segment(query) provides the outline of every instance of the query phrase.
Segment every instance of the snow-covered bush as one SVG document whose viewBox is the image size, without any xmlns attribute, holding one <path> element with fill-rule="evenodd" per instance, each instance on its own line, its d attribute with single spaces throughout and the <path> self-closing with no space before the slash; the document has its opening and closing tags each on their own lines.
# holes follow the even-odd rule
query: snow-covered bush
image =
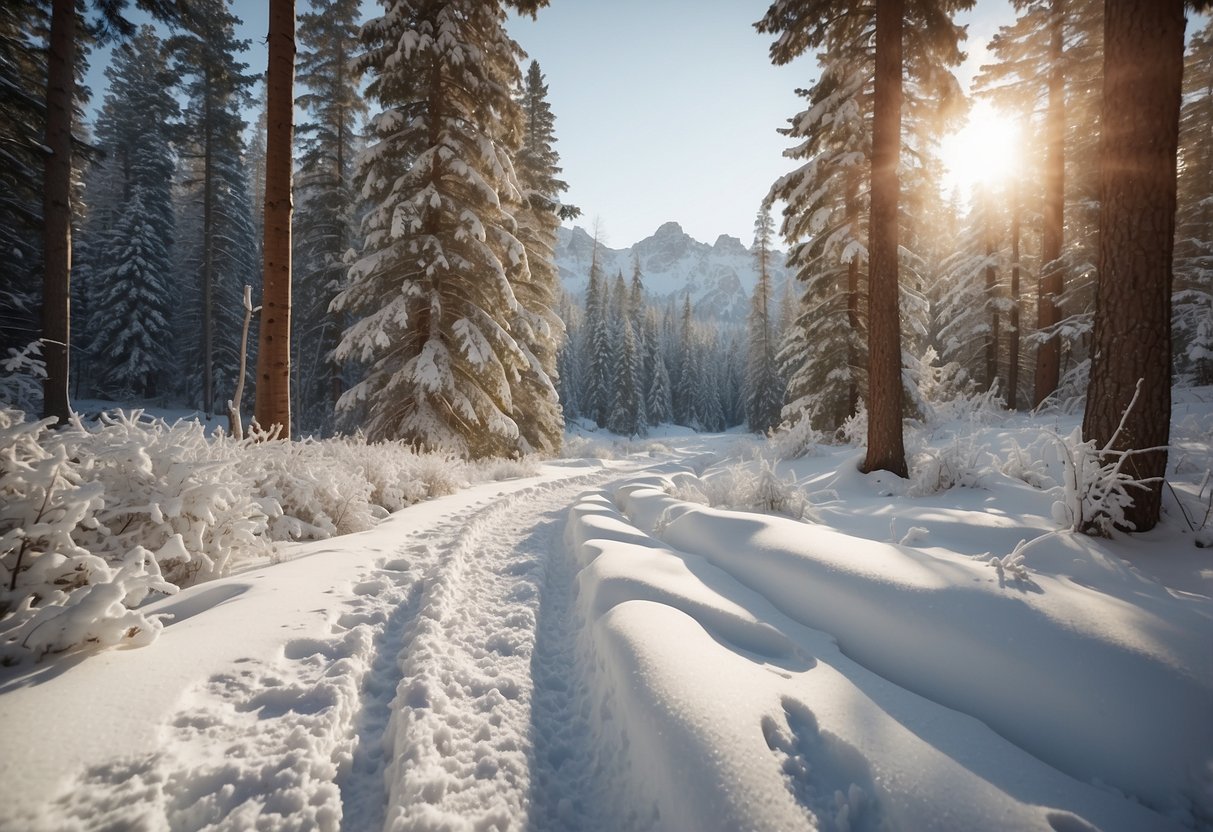
<svg viewBox="0 0 1213 832">
<path fill-rule="evenodd" d="M 36 412 L 41 409 L 43 380 L 46 376 L 45 362 L 41 357 L 41 341 L 34 341 L 21 349 L 9 348 L 7 357 L 0 359 L 0 405 L 5 405 L 27 412 Z"/>
<path fill-rule="evenodd" d="M 145 419 L 140 411 L 102 414 L 97 424 L 88 428 L 77 418 L 64 438 L 73 443 L 86 477 L 103 488 L 106 506 L 98 512 L 99 525 L 94 533 L 82 535 L 81 544 L 110 561 L 119 559 L 138 544 L 158 552 L 160 568 L 168 581 L 182 587 L 227 574 L 239 561 L 265 557 L 272 553 L 269 524 L 283 513 L 276 499 L 258 491 L 264 454 L 251 452 L 256 446 L 225 437 L 207 438 L 200 423 L 182 420 L 170 425 L 159 419 Z M 172 545 L 173 536 L 180 536 L 181 546 Z"/>
<path fill-rule="evenodd" d="M 1020 480 L 1037 489 L 1045 490 L 1056 486 L 1057 482 L 1051 474 L 1047 461 L 1043 458 L 1044 450 L 1042 443 L 1055 441 L 1055 434 L 1047 434 L 1039 440 L 1024 447 L 1014 440 L 1005 460 L 999 464 L 999 470 L 1005 475 Z"/>
<path fill-rule="evenodd" d="M 672 485 L 666 489 L 674 498 L 721 508 L 737 510 L 781 513 L 796 519 L 803 519 L 809 508 L 808 499 L 792 478 L 781 479 L 766 459 L 758 461 L 757 468 L 749 464 L 741 463 L 715 471 L 701 478 L 690 475 L 679 475 L 672 478 Z"/>
<path fill-rule="evenodd" d="M 777 459 L 797 459 L 814 453 L 818 445 L 825 443 L 825 435 L 812 427 L 810 418 L 801 418 L 793 424 L 783 423 L 770 434 L 768 448 Z"/>
<path fill-rule="evenodd" d="M 861 399 L 858 404 L 856 412 L 846 419 L 838 430 L 839 437 L 847 444 L 859 447 L 865 446 L 867 441 L 868 415 L 865 402 Z"/>
<path fill-rule="evenodd" d="M 1094 440 L 1083 440 L 1080 426 L 1064 438 L 1055 435 L 1063 467 L 1062 499 L 1054 503 L 1052 509 L 1053 520 L 1061 526 L 1077 532 L 1109 536 L 1115 528 L 1129 527 L 1124 515 L 1124 509 L 1134 502 L 1129 489 L 1141 490 L 1156 480 L 1136 478 L 1122 470 L 1135 451 L 1119 451 L 1113 449 L 1128 414 L 1136 403 L 1141 386 L 1140 382 L 1117 429 L 1104 447 L 1099 447 Z M 1155 449 L 1139 449 L 1137 452 Z"/>
<path fill-rule="evenodd" d="M 906 371 L 915 383 L 905 385 L 911 396 L 913 405 L 925 424 L 938 424 L 950 421 L 963 421 L 979 424 L 1001 417 L 1006 405 L 996 386 L 983 392 L 958 362 L 939 363 L 934 349 L 929 348 L 921 359 L 909 363 Z"/>
<path fill-rule="evenodd" d="M 956 487 L 978 488 L 982 486 L 982 477 L 993 469 L 994 457 L 970 435 L 957 438 L 937 450 L 925 449 L 916 454 L 911 464 L 909 496 L 923 496 L 940 492 Z"/>
<path fill-rule="evenodd" d="M 104 510 L 104 484 L 90 479 L 87 454 L 81 454 L 72 431 L 50 433 L 53 418 L 27 424 L 19 411 L 0 409 L 0 561 L 3 583 L 0 587 L 0 662 L 10 664 L 27 657 L 62 651 L 84 644 L 149 643 L 159 631 L 161 623 L 131 609 L 151 591 L 173 592 L 177 589 L 163 580 L 155 555 L 140 546 L 132 547 L 116 565 L 82 545 L 82 541 L 108 532 L 99 517 Z M 172 548 L 183 551 L 176 536 Z"/>
</svg>

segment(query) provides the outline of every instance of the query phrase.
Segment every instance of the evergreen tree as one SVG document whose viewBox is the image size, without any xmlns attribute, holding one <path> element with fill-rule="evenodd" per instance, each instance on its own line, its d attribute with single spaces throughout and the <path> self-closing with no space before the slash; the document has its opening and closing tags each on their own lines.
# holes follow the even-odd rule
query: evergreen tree
<svg viewBox="0 0 1213 832">
<path fill-rule="evenodd" d="M 361 5 L 357 0 L 312 0 L 312 11 L 299 16 L 298 83 L 302 89 L 295 102 L 307 117 L 298 127 L 299 159 L 295 180 L 298 205 L 295 213 L 293 330 L 295 382 L 292 386 L 299 429 L 303 432 L 332 432 L 337 400 L 341 392 L 340 368 L 333 359 L 343 322 L 329 307 L 346 279 L 345 254 L 357 245 L 356 216 L 357 194 L 353 180 L 353 160 L 359 145 L 357 124 L 367 109 L 359 88 L 361 76 L 352 58 L 358 49 Z"/>
<path fill-rule="evenodd" d="M 609 294 L 599 265 L 598 238 L 596 234 L 592 253 L 587 292 L 585 318 L 581 349 L 583 374 L 581 390 L 581 414 L 604 426 L 609 415 L 611 380 L 611 342 L 609 312 Z"/>
<path fill-rule="evenodd" d="M 187 79 L 184 88 L 188 101 L 184 110 L 185 141 L 182 153 L 186 160 L 183 208 L 196 222 L 187 222 L 187 228 L 196 234 L 192 239 L 181 233 L 182 273 L 188 277 L 181 302 L 181 381 L 188 401 L 210 413 L 220 409 L 234 387 L 239 362 L 243 285 L 258 286 L 260 282 L 242 134 L 245 124 L 239 113 L 249 100 L 248 90 L 254 79 L 235 55 L 248 47 L 233 35 L 238 19 L 228 11 L 226 0 L 197 0 L 186 30 L 167 41 L 175 70 Z"/>
<path fill-rule="evenodd" d="M 46 106 L 42 92 L 46 86 L 46 50 L 38 45 L 38 29 L 45 27 L 43 9 L 36 3 L 7 2 L 0 5 L 0 249 L 5 259 L 5 279 L 0 287 L 0 358 L 7 358 L 10 350 L 21 350 L 38 338 L 41 330 L 38 317 L 41 294 L 41 239 L 43 162 L 41 140 L 45 130 Z"/>
<path fill-rule="evenodd" d="M 614 379 L 611 408 L 606 427 L 613 432 L 628 436 L 639 436 L 645 432 L 646 418 L 641 373 L 641 353 L 630 318 L 625 315 L 620 320 L 620 341 L 614 368 Z"/>
<path fill-rule="evenodd" d="M 698 427 L 700 423 L 696 409 L 696 392 L 700 383 L 696 358 L 697 354 L 694 336 L 689 292 L 684 297 L 684 302 L 678 334 L 676 355 L 677 377 L 672 397 L 673 411 L 673 419 L 676 424 L 692 427 Z"/>
<path fill-rule="evenodd" d="M 560 317 L 566 328 L 566 336 L 557 355 L 557 389 L 566 423 L 582 416 L 581 392 L 582 378 L 580 352 L 579 348 L 582 342 L 581 312 L 575 309 L 567 294 L 561 289 L 560 294 Z"/>
<path fill-rule="evenodd" d="M 513 391 L 520 373 L 530 367 L 526 353 L 507 328 L 524 312 L 511 287 L 529 279 L 525 249 L 504 206 L 521 199 L 504 144 L 520 115 L 510 90 L 520 78 L 515 56 L 521 51 L 503 30 L 505 15 L 499 3 L 482 0 L 390 0 L 382 15 L 363 26 L 367 50 L 360 62 L 372 74 L 368 92 L 383 109 L 372 121 L 374 138 L 364 155 L 358 174 L 371 208 L 364 221 L 362 252 L 334 306 L 357 319 L 346 331 L 336 353 L 339 360 L 356 359 L 365 366 L 364 377 L 341 397 L 342 408 L 365 407 L 367 435 L 375 439 L 401 438 L 424 447 L 447 447 L 471 457 L 517 454 L 528 447 L 514 419 Z"/>
<path fill-rule="evenodd" d="M 91 379 L 95 391 L 112 398 L 151 397 L 164 387 L 160 382 L 171 361 L 172 317 L 177 297 L 171 250 L 175 235 L 175 218 L 171 186 L 176 163 L 172 147 L 173 122 L 181 109 L 171 92 L 176 80 L 164 57 L 163 44 L 150 26 L 143 26 L 129 43 L 115 51 L 113 65 L 106 71 L 111 85 L 96 123 L 96 140 L 105 157 L 89 179 L 86 195 L 91 207 L 81 235 L 79 278 L 87 288 L 88 305 L 87 352 L 92 358 Z"/>
<path fill-rule="evenodd" d="M 513 326 L 530 365 L 523 371 L 514 391 L 515 417 L 530 447 L 553 454 L 561 445 L 563 421 L 558 394 L 557 356 L 565 336 L 564 325 L 554 309 L 560 276 L 553 257 L 559 220 L 580 215 L 577 208 L 560 204 L 559 197 L 568 185 L 559 178 L 559 156 L 554 149 L 554 118 L 547 100 L 548 89 L 538 63 L 532 60 L 517 98 L 522 116 L 520 142 L 514 161 L 521 192 L 521 203 L 515 213 L 518 223 L 518 236 L 527 251 L 530 279 L 514 281 L 514 290 L 522 309 Z"/>
<path fill-rule="evenodd" d="M 759 278 L 751 301 L 747 361 L 745 380 L 745 421 L 751 431 L 765 433 L 778 424 L 783 400 L 783 392 L 776 359 L 776 335 L 770 317 L 771 303 L 770 250 L 774 227 L 769 207 L 764 205 L 760 210 L 755 223 L 755 237 L 754 248 Z"/>
<path fill-rule="evenodd" d="M 645 318 L 644 335 L 645 365 L 649 372 L 649 378 L 645 393 L 646 415 L 650 425 L 659 425 L 673 421 L 670 377 L 665 360 L 658 329 L 657 312 L 650 309 Z"/>
<path fill-rule="evenodd" d="M 1106 3 L 1103 102 L 1103 113 L 1117 115 L 1102 124 L 1098 290 L 1093 359 L 1081 432 L 1099 448 L 1134 452 L 1127 469 L 1143 484 L 1131 493 L 1133 503 L 1125 508 L 1124 519 L 1130 530 L 1149 531 L 1160 519 L 1163 480 L 1165 476 L 1171 412 L 1170 314 L 1176 199 L 1176 174 L 1183 67 L 1184 0 L 1110 0 Z"/>
<path fill-rule="evenodd" d="M 1178 370 L 1189 375 L 1196 384 L 1213 384 L 1213 144 L 1209 140 L 1210 127 L 1213 123 L 1213 22 L 1192 37 L 1185 62 L 1183 81 L 1183 104 L 1180 116 L 1180 161 L 1178 185 L 1174 274 L 1175 285 L 1174 312 L 1175 363 Z"/>
</svg>

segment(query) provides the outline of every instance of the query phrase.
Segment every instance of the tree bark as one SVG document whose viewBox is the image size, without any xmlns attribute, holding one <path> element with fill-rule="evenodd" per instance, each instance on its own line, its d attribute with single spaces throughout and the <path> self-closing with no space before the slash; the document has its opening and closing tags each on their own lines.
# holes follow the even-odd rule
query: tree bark
<svg viewBox="0 0 1213 832">
<path fill-rule="evenodd" d="M 69 383 L 71 228 L 72 125 L 75 81 L 76 25 L 75 8 L 72 0 L 53 0 L 48 56 L 48 80 L 46 94 L 46 116 L 43 217 L 44 223 L 44 275 L 42 317 L 42 348 L 46 366 L 46 376 L 43 387 L 43 417 L 55 417 L 61 425 L 70 419 Z"/>
<path fill-rule="evenodd" d="M 899 191 L 898 163 L 900 155 L 903 0 L 876 0 L 875 65 L 872 178 L 870 193 L 868 324 L 869 350 L 868 444 L 864 471 L 883 469 L 904 478 L 908 473 L 905 459 L 902 417 L 903 381 L 899 312 L 898 215 Z"/>
<path fill-rule="evenodd" d="M 265 172 L 262 309 L 259 342 L 255 415 L 261 428 L 268 431 L 279 425 L 281 437 L 290 439 L 291 431 L 290 368 L 291 284 L 291 229 L 292 209 L 291 176 L 293 129 L 295 41 L 295 0 L 270 0 L 267 84 L 267 126 Z"/>
<path fill-rule="evenodd" d="M 1065 0 L 1052 0 L 1050 11 L 1051 33 L 1049 56 L 1048 102 L 1046 110 L 1044 176 L 1045 190 L 1042 221 L 1042 245 L 1038 294 L 1037 330 L 1041 331 L 1053 326 L 1060 320 L 1057 299 L 1064 289 L 1064 271 L 1060 262 L 1064 230 L 1064 212 L 1065 164 L 1064 141 L 1066 112 L 1064 76 L 1062 64 L 1065 9 Z M 1058 388 L 1060 377 L 1060 338 L 1054 337 L 1038 346 L 1035 375 L 1034 405 L 1038 406 Z"/>
<path fill-rule="evenodd" d="M 1133 454 L 1123 469 L 1140 479 L 1158 478 L 1145 488 L 1132 490 L 1133 504 L 1125 511 L 1125 520 L 1138 532 L 1154 527 L 1160 518 L 1162 482 L 1166 469 L 1170 414 L 1171 345 L 1170 314 L 1176 195 L 1177 154 L 1185 23 L 1183 0 L 1107 0 L 1105 7 L 1105 39 L 1102 131 L 1100 153 L 1100 223 L 1097 290 L 1092 363 L 1082 435 L 1103 448 L 1113 437 L 1140 380 L 1142 392 L 1112 450 L 1143 450 Z"/>
</svg>

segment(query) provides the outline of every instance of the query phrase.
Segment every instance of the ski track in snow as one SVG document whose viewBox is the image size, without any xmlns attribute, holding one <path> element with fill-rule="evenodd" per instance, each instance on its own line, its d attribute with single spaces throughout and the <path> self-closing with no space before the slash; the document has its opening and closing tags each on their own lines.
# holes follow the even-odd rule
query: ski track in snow
<svg viewBox="0 0 1213 832">
<path fill-rule="evenodd" d="M 327 616 L 331 637 L 290 639 L 278 661 L 244 660 L 190 693 L 160 734 L 159 753 L 87 769 L 58 799 L 52 819 L 29 819 L 20 829 L 327 830 L 515 829 L 524 818 L 533 830 L 589 829 L 589 729 L 585 710 L 577 707 L 571 596 L 576 568 L 563 550 L 562 537 L 568 509 L 584 491 L 631 474 L 599 469 L 590 474 L 544 483 L 495 498 L 408 533 L 397 550 L 351 580 L 348 600 L 313 612 Z"/>
</svg>

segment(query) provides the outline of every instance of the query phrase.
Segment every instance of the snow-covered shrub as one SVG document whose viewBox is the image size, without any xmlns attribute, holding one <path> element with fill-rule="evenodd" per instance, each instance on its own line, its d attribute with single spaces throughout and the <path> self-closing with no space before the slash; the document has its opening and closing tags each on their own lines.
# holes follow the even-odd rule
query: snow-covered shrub
<svg viewBox="0 0 1213 832">
<path fill-rule="evenodd" d="M 338 442 L 305 440 L 297 442 L 259 441 L 254 437 L 243 443 L 245 454 L 242 466 L 253 480 L 256 493 L 272 499 L 281 509 L 280 515 L 270 521 L 269 536 L 274 540 L 303 539 L 321 539 L 371 528 L 377 523 L 372 503 L 373 485 L 364 475 L 359 463 L 349 452 L 350 445 Z"/>
<path fill-rule="evenodd" d="M 858 447 L 864 447 L 867 441 L 868 415 L 865 402 L 861 399 L 858 403 L 856 412 L 846 419 L 838 430 L 839 437 L 847 444 Z"/>
<path fill-rule="evenodd" d="M 1137 389 L 1117 429 L 1104 447 L 1099 448 L 1094 440 L 1083 440 L 1080 426 L 1065 438 L 1056 436 L 1063 468 L 1062 499 L 1054 503 L 1052 509 L 1053 520 L 1061 526 L 1077 532 L 1109 536 L 1116 527 L 1125 528 L 1131 526 L 1125 519 L 1124 511 L 1134 500 L 1128 489 L 1140 490 L 1156 480 L 1137 478 L 1123 471 L 1123 467 L 1135 451 L 1120 451 L 1112 449 L 1124 425 L 1125 418 L 1136 403 L 1141 385 L 1139 381 Z"/>
<path fill-rule="evenodd" d="M 956 487 L 978 488 L 982 486 L 982 477 L 993 468 L 994 457 L 969 434 L 955 439 L 937 450 L 926 449 L 916 454 L 911 464 L 909 489 L 907 493 L 911 496 L 923 496 L 940 492 Z"/>
<path fill-rule="evenodd" d="M 777 459 L 797 459 L 814 453 L 818 445 L 825 443 L 825 435 L 812 427 L 810 418 L 801 418 L 793 424 L 783 423 L 770 434 L 768 448 Z"/>
<path fill-rule="evenodd" d="M 34 341 L 21 349 L 9 348 L 7 357 L 0 359 L 0 403 L 27 412 L 36 412 L 41 409 L 43 380 L 46 376 L 45 362 L 41 357 L 41 341 Z"/>
<path fill-rule="evenodd" d="M 1047 463 L 1042 457 L 1043 449 L 1040 443 L 1054 441 L 1049 433 L 1026 448 L 1021 446 L 1015 440 L 1011 440 L 1011 446 L 1006 459 L 999 464 L 999 470 L 1005 475 L 1020 480 L 1037 489 L 1045 490 L 1057 486 L 1056 481 L 1051 474 Z"/>
<path fill-rule="evenodd" d="M 912 396 L 912 403 L 926 424 L 938 424 L 950 421 L 963 421 L 981 424 L 1000 417 L 1005 409 L 1005 404 L 996 386 L 983 392 L 964 368 L 957 361 L 940 364 L 933 348 L 929 348 L 921 359 L 908 364 L 907 371 L 915 383 L 905 385 Z"/>
<path fill-rule="evenodd" d="M 155 640 L 163 626 L 159 616 L 146 614 L 134 608 L 152 591 L 174 594 L 178 588 L 162 579 L 156 555 L 142 547 L 135 547 L 115 569 L 101 559 L 91 555 L 89 583 L 67 589 L 56 589 L 46 596 L 26 595 L 12 613 L 0 621 L 0 663 L 13 664 L 29 657 L 37 657 L 87 645 L 106 647 L 124 643 L 130 646 L 143 646 Z"/>
<path fill-rule="evenodd" d="M 20 412 L 0 408 L 0 561 L 3 583 L 0 587 L 0 661 L 6 664 L 88 643 L 110 646 L 125 640 L 132 644 L 146 644 L 159 633 L 160 623 L 128 608 L 141 602 L 149 591 L 176 592 L 176 588 L 163 580 L 155 556 L 139 545 L 126 552 L 117 567 L 81 543 L 107 531 L 99 518 L 104 510 L 104 484 L 89 480 L 89 461 L 72 431 L 53 433 L 47 430 L 53 419 L 27 423 Z M 181 549 L 178 536 L 172 548 Z"/>
<path fill-rule="evenodd" d="M 746 511 L 776 512 L 798 519 L 803 519 L 809 507 L 808 499 L 792 478 L 781 479 L 767 460 L 759 460 L 757 467 L 742 463 L 721 469 L 701 478 L 695 478 L 688 475 L 673 478 L 673 487 L 667 489 L 671 496 L 690 502 L 696 502 L 715 507 Z"/>
<path fill-rule="evenodd" d="M 475 463 L 474 467 L 476 474 L 475 479 L 487 481 L 499 481 L 534 476 L 539 473 L 538 459 L 530 455 L 521 459 L 490 459 Z"/>
<path fill-rule="evenodd" d="M 422 489 L 420 499 L 447 495 L 467 486 L 469 479 L 469 464 L 456 455 L 438 452 L 431 452 L 420 454 L 408 450 L 400 470 L 412 481 L 420 485 Z"/>
<path fill-rule="evenodd" d="M 271 522 L 283 514 L 277 501 L 256 491 L 259 461 L 246 444 L 227 437 L 207 438 L 200 423 L 182 420 L 170 425 L 160 419 L 145 419 L 140 411 L 104 413 L 91 429 L 76 419 L 67 439 L 75 443 L 85 476 L 103 487 L 106 506 L 98 512 L 99 525 L 94 534 L 82 536 L 81 544 L 110 561 L 121 558 L 138 544 L 158 552 L 160 568 L 168 582 L 182 586 L 222 576 L 241 560 L 271 555 L 273 548 L 267 532 Z M 180 535 L 181 546 L 172 545 L 173 537 Z"/>
</svg>

